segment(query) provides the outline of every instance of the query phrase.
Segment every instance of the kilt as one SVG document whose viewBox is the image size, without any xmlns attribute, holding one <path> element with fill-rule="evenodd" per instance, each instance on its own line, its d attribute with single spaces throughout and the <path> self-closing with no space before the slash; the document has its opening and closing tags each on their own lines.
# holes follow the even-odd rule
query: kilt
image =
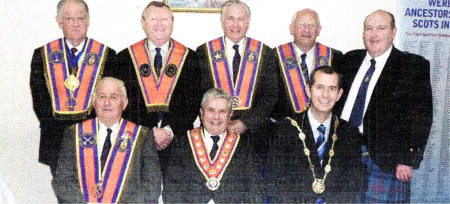
<svg viewBox="0 0 450 204">
<path fill-rule="evenodd" d="M 395 173 L 387 173 L 382 171 L 374 162 L 368 155 L 362 157 L 363 162 L 364 166 L 364 177 L 363 184 L 360 195 L 358 197 L 358 202 L 361 203 L 410 203 L 410 182 L 404 182 L 397 179 Z"/>
</svg>

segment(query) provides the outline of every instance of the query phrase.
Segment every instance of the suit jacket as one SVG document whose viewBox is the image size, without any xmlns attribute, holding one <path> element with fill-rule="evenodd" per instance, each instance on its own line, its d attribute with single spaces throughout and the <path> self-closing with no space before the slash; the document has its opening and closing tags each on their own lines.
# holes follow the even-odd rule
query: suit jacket
<svg viewBox="0 0 450 204">
<path fill-rule="evenodd" d="M 339 119 L 339 125 L 337 129 L 337 138 L 334 148 L 334 155 L 331 161 L 331 172 L 328 173 L 325 182 L 326 187 L 324 192 L 320 195 L 313 192 L 312 185 L 314 178 L 309 167 L 308 157 L 304 153 L 304 147 L 302 142 L 299 137 L 299 132 L 297 128 L 293 126 L 288 119 L 283 119 L 280 124 L 275 134 L 268 153 L 267 162 L 264 172 L 264 181 L 266 192 L 270 202 L 279 203 L 313 203 L 319 197 L 330 203 L 339 202 L 356 202 L 356 196 L 360 190 L 362 173 L 361 150 L 359 143 L 360 135 L 357 128 L 343 120 Z M 332 116 L 330 131 L 326 145 L 326 149 L 323 155 L 323 167 L 321 167 L 313 134 L 308 117 L 307 112 L 291 116 L 298 124 L 306 136 L 305 142 L 310 152 L 311 161 L 315 169 L 316 178 L 322 179 L 324 175 L 324 167 L 328 162 L 329 154 L 332 144 L 332 136 L 334 132 L 334 126 L 335 115 Z"/>
<path fill-rule="evenodd" d="M 141 203 L 146 202 L 157 203 L 161 188 L 161 174 L 152 132 L 147 128 L 143 127 L 136 143 L 135 151 L 130 166 L 128 177 L 124 187 L 121 198 L 118 202 L 123 203 Z M 61 151 L 58 160 L 58 164 L 55 176 L 52 181 L 53 188 L 56 193 L 59 202 L 66 203 L 85 203 L 83 195 L 81 191 L 78 176 L 76 147 L 75 142 L 76 139 L 75 124 L 65 129 L 63 139 Z"/>
<path fill-rule="evenodd" d="M 292 107 L 291 102 L 289 95 L 288 88 L 284 80 L 282 66 L 280 65 L 280 61 L 278 58 L 278 53 L 276 48 L 274 48 L 273 51 L 277 59 L 275 60 L 279 63 L 276 63 L 277 69 L 279 73 L 279 96 L 271 114 L 271 117 L 276 118 L 274 119 L 282 120 L 284 117 L 292 115 L 296 113 Z M 330 66 L 335 66 L 339 61 L 343 55 L 341 51 L 331 48 L 332 52 L 332 61 Z"/>
<path fill-rule="evenodd" d="M 247 203 L 256 202 L 260 203 L 264 202 L 262 194 L 262 187 L 259 177 L 259 165 L 252 147 L 245 138 L 241 136 L 238 145 L 230 162 L 220 182 L 219 188 L 215 191 L 209 190 L 206 185 L 206 180 L 204 176 L 197 166 L 189 140 L 186 134 L 181 139 L 177 141 L 176 148 L 171 154 L 167 177 L 164 181 L 163 199 L 165 203 L 207 203 L 210 199 L 214 199 L 215 203 Z"/>
<path fill-rule="evenodd" d="M 44 74 L 44 65 L 45 61 L 42 54 L 43 47 L 38 47 L 34 52 L 31 63 L 30 84 L 34 111 L 40 123 L 40 136 L 41 134 L 39 150 L 39 162 L 48 165 L 52 168 L 52 174 L 55 167 L 56 169 L 56 163 L 59 152 L 62 139 L 62 135 L 65 127 L 84 119 L 86 118 L 81 118 L 78 120 L 66 120 L 55 118 L 53 114 L 51 98 L 47 86 L 47 81 Z M 116 52 L 108 47 L 106 61 L 104 67 L 103 75 L 108 75 L 113 65 L 114 67 Z M 89 117 L 94 117 L 96 113 L 92 112 Z"/>
<path fill-rule="evenodd" d="M 393 47 L 382 72 L 375 86 L 363 120 L 364 136 L 363 144 L 367 146 L 371 157 L 380 168 L 386 172 L 395 172 L 398 163 L 418 168 L 423 157 L 423 153 L 430 131 L 432 119 L 432 100 L 430 78 L 430 66 L 428 61 L 420 56 L 400 51 Z M 338 105 L 338 112 L 341 112 L 346 100 L 351 86 L 358 70 L 367 52 L 366 50 L 355 50 L 347 53 L 343 58 L 338 68 L 340 72 L 344 74 L 343 82 L 344 94 Z"/>
</svg>

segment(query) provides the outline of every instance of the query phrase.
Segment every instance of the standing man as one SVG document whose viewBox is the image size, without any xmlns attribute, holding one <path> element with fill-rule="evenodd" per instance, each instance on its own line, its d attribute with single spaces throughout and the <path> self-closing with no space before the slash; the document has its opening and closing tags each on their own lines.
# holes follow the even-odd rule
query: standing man
<svg viewBox="0 0 450 204">
<path fill-rule="evenodd" d="M 188 131 L 177 145 L 176 151 L 172 151 L 168 174 L 164 184 L 163 198 L 165 203 L 263 203 L 262 188 L 259 178 L 259 165 L 256 161 L 252 145 L 248 143 L 249 141 L 241 137 L 238 133 L 227 130 L 233 114 L 232 105 L 233 101 L 231 96 L 222 89 L 215 88 L 207 91 L 203 97 L 200 111 L 202 126 Z"/>
<path fill-rule="evenodd" d="M 94 94 L 94 106 L 97 117 L 79 122 L 65 129 L 60 155 L 58 159 L 58 166 L 52 184 L 60 203 L 156 203 L 160 194 L 161 174 L 152 132 L 147 128 L 121 118 L 122 112 L 126 107 L 128 103 L 125 86 L 122 81 L 111 77 L 105 77 L 99 81 Z"/>
<path fill-rule="evenodd" d="M 231 0 L 224 3 L 221 10 L 221 22 L 225 36 L 217 38 L 202 45 L 197 48 L 197 52 L 202 79 L 202 93 L 211 88 L 222 88 L 233 97 L 233 108 L 234 112 L 229 129 L 239 134 L 243 134 L 254 142 L 264 139 L 260 134 L 255 134 L 262 126 L 272 109 L 278 95 L 278 75 L 274 63 L 274 58 L 270 48 L 265 45 L 261 42 L 246 36 L 250 20 L 250 9 L 245 3 L 238 0 Z"/>
<path fill-rule="evenodd" d="M 321 28 L 319 16 L 316 11 L 309 9 L 298 10 L 293 17 L 289 28 L 291 33 L 294 37 L 294 41 L 279 46 L 274 49 L 278 58 L 278 63 L 280 75 L 280 95 L 272 113 L 272 117 L 276 119 L 281 119 L 289 115 L 300 113 L 306 110 L 309 100 L 305 91 L 309 76 L 314 69 L 320 66 L 334 66 L 342 56 L 342 52 L 324 45 L 316 41 L 317 36 L 320 34 Z"/>
<path fill-rule="evenodd" d="M 280 126 L 274 136 L 274 142 L 270 145 L 266 166 L 264 181 L 270 202 L 279 203 L 341 203 L 354 203 L 361 185 L 362 165 L 360 155 L 360 136 L 356 127 L 332 114 L 333 107 L 340 98 L 343 91 L 340 85 L 340 75 L 332 68 L 327 66 L 317 68 L 312 72 L 306 92 L 311 101 L 310 108 L 306 111 L 281 120 Z"/>
<path fill-rule="evenodd" d="M 350 122 L 357 126 L 363 135 L 363 159 L 365 167 L 365 180 L 361 196 L 361 202 L 409 202 L 410 194 L 410 181 L 412 177 L 412 169 L 419 167 L 430 131 L 432 119 L 432 102 L 430 78 L 430 66 L 428 61 L 420 56 L 400 51 L 393 46 L 393 42 L 396 32 L 394 16 L 385 10 L 377 10 L 365 18 L 363 38 L 366 50 L 356 50 L 348 52 L 342 59 L 342 63 L 339 67 L 345 77 L 343 81 L 344 93 L 344 99 L 340 109 L 342 111 L 341 118 Z"/>
<path fill-rule="evenodd" d="M 41 135 L 39 151 L 39 162 L 50 166 L 51 173 L 54 175 L 56 168 L 56 163 L 59 152 L 62 139 L 62 134 L 65 127 L 86 118 L 91 114 L 92 104 L 91 95 L 93 88 L 98 80 L 107 72 L 114 62 L 115 51 L 104 45 L 86 36 L 89 25 L 89 12 L 87 4 L 82 0 L 61 0 L 57 5 L 57 13 L 56 20 L 59 26 L 63 30 L 64 37 L 48 43 L 40 48 L 35 49 L 32 60 L 31 65 L 30 85 L 32 93 L 33 105 L 34 110 L 40 123 Z"/>
<path fill-rule="evenodd" d="M 170 148 L 167 148 L 173 139 L 174 135 L 181 135 L 191 128 L 196 115 L 200 97 L 198 89 L 200 82 L 200 75 L 197 69 L 195 52 L 170 37 L 173 29 L 174 16 L 168 5 L 158 1 L 151 1 L 143 11 L 141 21 L 142 27 L 147 37 L 123 50 L 118 55 L 119 70 L 115 70 L 118 77 L 125 81 L 127 87 L 130 104 L 129 108 L 125 111 L 125 118 L 136 122 L 153 129 L 156 145 L 160 154 L 161 166 L 164 174 Z"/>
</svg>

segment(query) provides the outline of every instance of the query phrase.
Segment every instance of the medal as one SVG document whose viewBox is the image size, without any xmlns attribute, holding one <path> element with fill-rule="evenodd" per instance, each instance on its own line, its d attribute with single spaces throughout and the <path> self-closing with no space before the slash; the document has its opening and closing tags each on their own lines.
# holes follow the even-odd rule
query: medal
<svg viewBox="0 0 450 204">
<path fill-rule="evenodd" d="M 149 76 L 151 72 L 150 71 L 150 66 L 147 64 L 142 64 L 139 69 L 141 75 L 145 77 L 148 77 Z"/>
<path fill-rule="evenodd" d="M 219 188 L 220 184 L 220 182 L 215 178 L 211 178 L 206 182 L 206 186 L 209 187 L 207 188 L 213 191 L 217 190 Z"/>
<path fill-rule="evenodd" d="M 101 183 L 97 183 L 93 188 L 93 193 L 96 198 L 101 198 L 103 194 L 103 192 L 102 183 L 100 182 Z"/>
<path fill-rule="evenodd" d="M 325 189 L 325 185 L 323 180 L 321 179 L 315 179 L 313 183 L 312 184 L 312 188 L 315 193 L 319 194 L 323 193 Z"/>
<path fill-rule="evenodd" d="M 65 102 L 65 106 L 68 108 L 70 109 L 68 110 L 72 110 L 74 109 L 76 105 L 76 101 L 75 98 L 71 97 L 68 97 Z"/>
<path fill-rule="evenodd" d="M 233 101 L 232 106 L 233 108 L 237 108 L 239 106 L 240 102 L 240 100 L 238 96 L 233 96 Z"/>
<path fill-rule="evenodd" d="M 177 69 L 176 65 L 172 64 L 168 64 L 170 65 L 167 65 L 165 72 L 167 76 L 171 77 L 175 76 L 176 72 L 177 74 Z"/>
<path fill-rule="evenodd" d="M 78 79 L 75 75 L 71 74 L 67 77 L 67 78 L 64 83 L 65 87 L 71 91 L 69 92 L 73 92 L 79 87 L 79 83 L 80 84 Z"/>
</svg>

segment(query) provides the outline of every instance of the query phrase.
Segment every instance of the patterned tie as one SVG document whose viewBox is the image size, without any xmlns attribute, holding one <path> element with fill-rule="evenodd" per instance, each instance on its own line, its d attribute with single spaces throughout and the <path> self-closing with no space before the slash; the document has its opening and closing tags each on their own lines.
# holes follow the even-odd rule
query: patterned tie
<svg viewBox="0 0 450 204">
<path fill-rule="evenodd" d="M 210 156 L 211 160 L 213 160 L 218 150 L 218 142 L 220 138 L 219 136 L 211 136 L 212 139 L 214 143 L 210 152 Z"/>
<path fill-rule="evenodd" d="M 301 64 L 302 72 L 307 82 L 308 80 L 309 82 L 309 75 L 307 66 L 306 61 L 307 54 L 306 56 L 306 54 L 302 54 L 301 57 L 302 61 Z"/>
<path fill-rule="evenodd" d="M 160 76 L 160 71 L 162 67 L 162 61 L 161 48 L 155 48 L 156 52 L 156 54 L 154 58 L 154 63 L 155 69 L 157 76 Z"/>
<path fill-rule="evenodd" d="M 371 63 L 370 67 L 366 73 L 362 82 L 359 89 L 349 120 L 353 125 L 357 126 L 357 127 L 361 125 L 363 117 L 367 90 L 368 87 L 373 73 L 375 69 L 376 60 L 372 59 L 370 61 Z"/>
<path fill-rule="evenodd" d="M 77 58 L 76 54 L 77 50 L 78 49 L 74 47 L 72 48 L 71 49 L 71 55 L 72 59 L 76 59 Z M 70 67 L 70 74 L 76 75 L 77 73 L 78 66 L 76 65 L 72 67 Z"/>
<path fill-rule="evenodd" d="M 241 57 L 239 53 L 239 45 L 235 44 L 237 45 L 233 45 L 233 49 L 235 50 L 235 54 L 233 58 L 232 66 L 233 70 L 233 78 L 235 82 L 238 74 L 240 61 L 241 61 Z"/>
<path fill-rule="evenodd" d="M 103 171 L 105 163 L 107 159 L 110 149 L 112 145 L 111 144 L 111 135 L 112 131 L 109 127 L 107 130 L 107 136 L 102 150 L 101 159 L 101 165 L 102 171 Z"/>
<path fill-rule="evenodd" d="M 325 143 L 325 136 L 326 128 L 322 123 L 317 129 L 319 132 L 319 136 L 316 143 L 318 154 L 320 161 L 321 166 L 322 166 L 323 160 L 323 152 L 324 154 L 326 144 Z"/>
</svg>

